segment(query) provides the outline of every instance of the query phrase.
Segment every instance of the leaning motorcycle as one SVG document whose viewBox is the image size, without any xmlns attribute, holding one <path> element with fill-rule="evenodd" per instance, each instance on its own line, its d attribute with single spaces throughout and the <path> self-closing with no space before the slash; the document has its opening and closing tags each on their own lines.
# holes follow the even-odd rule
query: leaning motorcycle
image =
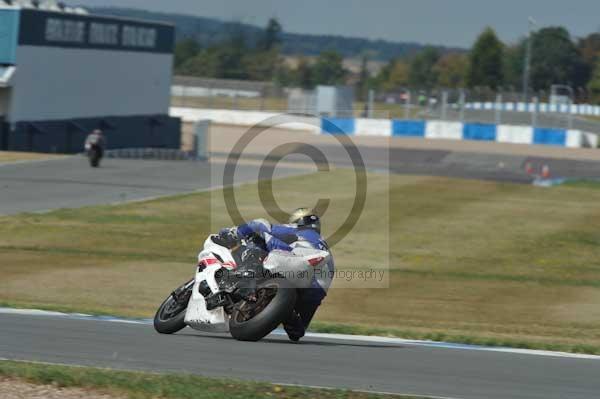
<svg viewBox="0 0 600 399">
<path fill-rule="evenodd" d="M 164 334 L 173 334 L 188 326 L 196 330 L 207 332 L 224 332 L 241 341 L 258 341 L 265 337 L 291 316 L 297 299 L 297 290 L 309 288 L 315 275 L 315 269 L 327 264 L 330 253 L 307 246 L 298 246 L 290 252 L 274 250 L 258 263 L 258 268 L 255 262 L 251 267 L 244 263 L 243 254 L 256 244 L 251 241 L 240 240 L 239 244 L 231 248 L 224 246 L 217 235 L 211 235 L 206 241 L 198 258 L 199 262 L 195 277 L 172 292 L 160 306 L 154 318 L 154 326 L 157 332 Z"/>
</svg>

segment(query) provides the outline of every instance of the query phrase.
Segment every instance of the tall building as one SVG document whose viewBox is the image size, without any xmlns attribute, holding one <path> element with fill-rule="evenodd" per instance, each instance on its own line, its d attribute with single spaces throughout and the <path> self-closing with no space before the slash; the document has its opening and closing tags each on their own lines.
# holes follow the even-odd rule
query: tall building
<svg viewBox="0 0 600 399">
<path fill-rule="evenodd" d="M 106 131 L 109 148 L 150 147 L 178 148 L 180 141 L 180 120 L 168 117 L 175 35 L 174 27 L 169 24 L 92 15 L 79 8 L 69 8 L 54 2 L 37 2 L 0 0 L 0 149 L 58 152 L 81 152 L 86 133 L 96 128 Z"/>
</svg>

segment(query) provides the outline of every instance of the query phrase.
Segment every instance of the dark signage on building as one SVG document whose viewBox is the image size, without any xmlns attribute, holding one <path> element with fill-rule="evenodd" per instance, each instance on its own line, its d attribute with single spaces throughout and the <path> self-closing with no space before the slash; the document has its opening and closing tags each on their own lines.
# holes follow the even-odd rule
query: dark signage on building
<svg viewBox="0 0 600 399">
<path fill-rule="evenodd" d="M 116 50 L 167 53 L 172 53 L 175 39 L 174 27 L 166 24 L 145 22 L 114 18 L 51 12 L 46 11 L 21 9 L 19 45 L 24 45 Z"/>
</svg>

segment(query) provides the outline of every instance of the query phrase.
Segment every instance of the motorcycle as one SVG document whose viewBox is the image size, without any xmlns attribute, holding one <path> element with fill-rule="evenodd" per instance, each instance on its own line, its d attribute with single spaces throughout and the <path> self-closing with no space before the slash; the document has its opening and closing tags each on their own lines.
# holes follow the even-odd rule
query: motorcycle
<svg viewBox="0 0 600 399">
<path fill-rule="evenodd" d="M 290 252 L 275 250 L 251 265 L 242 259 L 248 249 L 259 247 L 252 239 L 240 241 L 233 247 L 224 246 L 217 235 L 210 235 L 206 241 L 198 257 L 199 262 L 195 277 L 172 292 L 160 306 L 154 318 L 154 327 L 157 332 L 163 334 L 173 334 L 188 326 L 198 331 L 228 333 L 238 341 L 258 341 L 269 334 L 290 317 L 296 303 L 298 289 L 305 289 L 310 287 L 315 275 L 315 269 L 324 266 L 328 261 L 330 256 L 329 252 L 315 249 L 300 242 Z"/>
<path fill-rule="evenodd" d="M 85 148 L 89 160 L 90 166 L 95 168 L 99 167 L 101 159 L 102 159 L 103 155 L 103 150 L 101 146 L 97 144 L 87 144 L 86 142 Z"/>
</svg>

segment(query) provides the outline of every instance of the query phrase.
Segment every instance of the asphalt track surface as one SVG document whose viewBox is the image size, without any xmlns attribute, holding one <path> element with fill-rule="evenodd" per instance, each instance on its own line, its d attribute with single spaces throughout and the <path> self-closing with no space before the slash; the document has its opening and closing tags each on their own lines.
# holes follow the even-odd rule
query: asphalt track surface
<svg viewBox="0 0 600 399">
<path fill-rule="evenodd" d="M 0 215 L 13 214 L 24 212 L 40 212 L 60 208 L 76 208 L 91 205 L 119 203 L 204 190 L 209 190 L 223 185 L 224 162 L 165 161 L 118 159 L 104 159 L 101 168 L 92 168 L 88 166 L 87 159 L 81 156 L 74 156 L 63 159 L 6 164 L 0 164 Z M 254 182 L 258 179 L 260 165 L 252 164 L 245 164 L 237 167 L 234 183 Z M 277 167 L 275 177 L 290 176 L 305 173 L 309 170 L 296 167 Z"/>
<path fill-rule="evenodd" d="M 323 335 L 307 338 L 299 344 L 294 344 L 278 333 L 258 343 L 237 342 L 226 335 L 203 334 L 187 329 L 173 336 L 159 336 L 148 323 L 128 323 L 91 319 L 80 319 L 64 316 L 37 316 L 18 314 L 4 314 L 0 311 L 0 358 L 6 359 L 157 372 L 181 372 L 199 375 L 281 383 L 453 398 L 517 398 L 562 399 L 597 398 L 600 391 L 600 358 L 570 357 L 551 354 L 541 355 L 526 353 L 498 352 L 457 345 L 432 345 L 407 341 L 355 339 L 351 338 L 327 338 Z"/>
<path fill-rule="evenodd" d="M 395 341 L 356 340 L 322 336 L 309 337 L 300 345 L 291 344 L 282 335 L 274 335 L 259 343 L 239 343 L 223 335 L 208 335 L 186 330 L 181 334 L 169 337 L 157 335 L 149 325 L 63 317 L 36 317 L 28 315 L 0 314 L 0 358 L 125 369 L 168 372 L 185 372 L 209 376 L 226 377 L 282 383 L 458 398 L 596 398 L 600 389 L 600 360 L 580 357 L 540 356 L 526 353 L 487 351 L 459 345 L 428 345 Z M 101 169 L 90 169 L 82 156 L 59 160 L 0 165 L 0 215 L 123 202 L 209 189 L 222 185 L 224 163 L 106 159 Z M 565 176 L 600 176 L 600 162 L 593 161 L 550 159 L 523 155 L 472 153 L 439 149 L 386 149 L 360 147 L 367 168 L 389 172 L 448 176 L 528 183 L 533 179 L 522 172 L 524 163 L 551 164 L 554 173 Z M 234 176 L 236 184 L 257 180 L 261 159 L 250 156 Z M 275 176 L 280 177 L 311 172 L 315 167 L 306 166 L 306 158 L 292 159 L 285 165 L 277 166 Z M 350 166 L 343 148 L 321 144 L 320 148 L 331 164 Z"/>
<path fill-rule="evenodd" d="M 24 212 L 38 212 L 60 208 L 73 208 L 91 205 L 110 204 L 218 188 L 223 185 L 224 166 L 229 153 L 216 151 L 212 162 L 140 160 L 128 159 L 105 159 L 100 169 L 89 168 L 85 157 L 75 156 L 62 159 L 8 164 L 0 164 L 0 215 Z M 580 159 L 564 159 L 534 155 L 501 153 L 469 152 L 435 148 L 386 148 L 364 145 L 358 145 L 357 150 L 367 170 L 378 172 L 463 178 L 530 184 L 536 177 L 525 173 L 525 165 L 530 163 L 539 174 L 543 165 L 549 165 L 553 178 L 600 178 L 600 160 Z M 234 184 L 257 181 L 265 154 L 253 153 L 244 153 L 234 175 Z M 291 176 L 317 171 L 314 163 L 305 155 L 291 155 L 283 158 L 284 164 L 278 163 L 274 173 L 275 177 Z M 319 143 L 314 145 L 322 153 L 329 165 L 352 168 L 353 164 L 345 147 L 328 143 Z M 311 147 L 306 144 L 297 146 L 299 150 Z"/>
<path fill-rule="evenodd" d="M 75 208 L 92 205 L 111 204 L 212 189 L 222 186 L 227 154 L 216 154 L 220 158 L 212 162 L 140 160 L 126 159 L 104 159 L 101 168 L 90 168 L 83 156 L 75 156 L 62 159 L 5 164 L 0 164 L 0 215 L 8 215 L 23 212 L 39 212 L 62 208 Z M 372 170 L 389 172 L 474 178 L 527 183 L 531 181 L 531 177 L 519 172 L 516 164 L 513 169 L 498 169 L 497 162 L 519 163 L 522 161 L 502 161 L 474 155 L 462 160 L 448 151 L 424 150 L 410 150 L 361 147 L 360 152 L 366 166 Z M 283 177 L 313 172 L 317 169 L 306 156 L 285 157 L 285 163 L 275 166 L 274 177 Z M 257 180 L 264 155 L 254 156 L 244 156 L 236 170 L 234 182 L 238 184 Z M 319 147 L 330 164 L 345 167 L 352 167 L 352 163 L 343 147 L 322 145 Z"/>
</svg>

